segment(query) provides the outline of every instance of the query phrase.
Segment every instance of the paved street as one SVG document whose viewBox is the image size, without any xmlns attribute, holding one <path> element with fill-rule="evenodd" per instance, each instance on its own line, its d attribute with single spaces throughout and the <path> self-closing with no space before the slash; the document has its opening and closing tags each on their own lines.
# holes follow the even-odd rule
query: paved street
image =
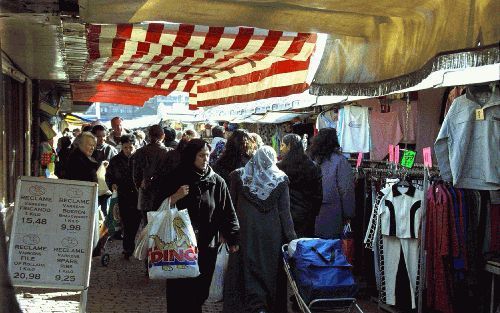
<svg viewBox="0 0 500 313">
<path fill-rule="evenodd" d="M 108 267 L 103 267 L 100 263 L 100 257 L 93 258 L 90 285 L 87 304 L 87 313 L 166 313 L 165 283 L 161 281 L 151 281 L 144 274 L 143 263 L 133 258 L 126 262 L 121 255 L 121 240 L 108 243 L 107 251 L 112 256 Z M 78 313 L 79 293 L 49 289 L 39 289 L 17 288 L 17 296 L 22 308 L 25 313 Z M 220 312 L 222 304 L 209 304 L 204 306 L 204 312 Z M 366 313 L 377 312 L 375 305 L 362 301 L 360 305 Z"/>
</svg>

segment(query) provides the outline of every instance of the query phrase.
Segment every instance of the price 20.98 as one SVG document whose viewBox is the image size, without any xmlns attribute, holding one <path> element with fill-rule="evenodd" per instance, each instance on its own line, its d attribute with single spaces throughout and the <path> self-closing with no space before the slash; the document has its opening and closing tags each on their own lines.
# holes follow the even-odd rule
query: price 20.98
<svg viewBox="0 0 500 313">
<path fill-rule="evenodd" d="M 38 273 L 26 273 L 20 272 L 22 273 L 16 272 L 13 273 L 13 278 L 15 279 L 32 280 L 39 280 L 41 277 L 42 276 Z"/>
</svg>

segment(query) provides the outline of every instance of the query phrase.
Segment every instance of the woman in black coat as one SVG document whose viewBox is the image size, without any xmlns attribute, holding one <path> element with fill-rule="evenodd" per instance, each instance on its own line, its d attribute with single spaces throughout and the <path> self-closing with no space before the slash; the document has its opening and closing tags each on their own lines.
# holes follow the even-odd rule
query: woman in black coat
<svg viewBox="0 0 500 313">
<path fill-rule="evenodd" d="M 203 304 L 208 297 L 210 285 L 215 266 L 217 247 L 217 235 L 219 231 L 227 242 L 231 252 L 236 252 L 239 248 L 239 226 L 235 211 L 226 184 L 223 179 L 208 166 L 210 150 L 210 146 L 202 139 L 192 139 L 185 147 L 182 152 L 182 163 L 169 176 L 169 184 L 165 186 L 166 196 L 170 197 L 171 205 L 175 204 L 179 210 L 187 209 L 196 235 L 199 253 L 198 258 L 199 267 L 201 274 L 197 278 L 168 279 L 166 293 L 167 299 L 167 308 L 169 313 L 201 313 Z"/>
<path fill-rule="evenodd" d="M 305 153 L 301 137 L 295 134 L 289 134 L 283 137 L 282 143 L 280 149 L 284 159 L 276 165 L 286 173 L 289 179 L 290 183 L 289 187 L 290 191 L 290 209 L 293 220 L 296 233 L 299 238 L 304 237 L 314 237 L 314 232 L 315 220 L 321 206 L 322 200 L 322 181 L 321 168 L 312 161 Z"/>
<path fill-rule="evenodd" d="M 75 146 L 69 156 L 66 163 L 66 170 L 63 178 L 71 180 L 76 180 L 92 182 L 98 182 L 97 177 L 97 170 L 99 166 L 98 162 L 91 157 L 95 149 L 97 141 L 93 134 L 89 132 L 82 132 L 75 140 L 74 144 Z"/>
</svg>

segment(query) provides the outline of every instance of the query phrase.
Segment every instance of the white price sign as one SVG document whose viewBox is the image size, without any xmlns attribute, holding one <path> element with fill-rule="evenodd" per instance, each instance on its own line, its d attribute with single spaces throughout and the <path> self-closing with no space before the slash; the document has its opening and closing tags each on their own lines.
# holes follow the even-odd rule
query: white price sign
<svg viewBox="0 0 500 313">
<path fill-rule="evenodd" d="M 21 177 L 17 183 L 14 219 L 10 243 L 9 256 L 9 271 L 14 285 L 19 286 L 57 288 L 75 290 L 82 290 L 88 287 L 89 283 L 93 236 L 95 228 L 97 193 L 97 183 L 29 177 Z"/>
</svg>

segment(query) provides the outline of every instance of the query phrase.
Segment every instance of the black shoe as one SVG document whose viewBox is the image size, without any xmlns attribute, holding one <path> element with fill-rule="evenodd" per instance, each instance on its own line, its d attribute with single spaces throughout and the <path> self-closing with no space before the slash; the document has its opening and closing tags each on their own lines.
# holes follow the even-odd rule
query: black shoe
<svg viewBox="0 0 500 313">
<path fill-rule="evenodd" d="M 93 251 L 92 252 L 92 257 L 101 256 L 103 247 L 106 243 L 107 238 L 104 236 L 99 239 L 97 244 Z"/>
<path fill-rule="evenodd" d="M 117 240 L 123 240 L 123 235 L 122 237 L 121 233 L 117 232 L 112 236 L 112 239 Z"/>
<path fill-rule="evenodd" d="M 130 255 L 131 257 L 133 253 L 132 252 L 122 251 L 122 252 L 124 259 L 128 261 L 130 259 Z"/>
</svg>

